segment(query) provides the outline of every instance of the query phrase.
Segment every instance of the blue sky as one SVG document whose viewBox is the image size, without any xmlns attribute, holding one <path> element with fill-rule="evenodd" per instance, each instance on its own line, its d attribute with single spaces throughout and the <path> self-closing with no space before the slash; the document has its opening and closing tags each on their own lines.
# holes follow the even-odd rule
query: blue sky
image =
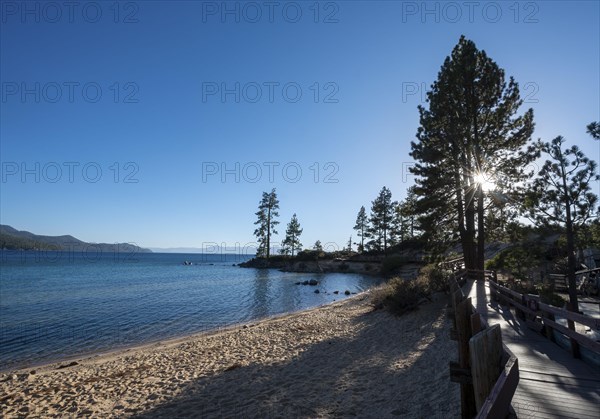
<svg viewBox="0 0 600 419">
<path fill-rule="evenodd" d="M 346 244 L 361 204 L 368 208 L 382 186 L 389 186 L 395 199 L 402 199 L 413 178 L 408 173 L 410 144 L 418 127 L 417 105 L 423 102 L 421 92 L 435 80 L 441 64 L 464 33 L 520 83 L 526 107 L 534 108 L 536 127 L 534 137 L 549 140 L 559 134 L 580 145 L 590 158 L 600 159 L 600 144 L 587 136 L 584 126 L 600 117 L 600 14 L 598 1 L 477 2 L 470 7 L 468 2 L 317 2 L 228 2 L 225 11 L 222 2 L 171 1 L 103 2 L 75 2 L 71 9 L 60 2 L 2 2 L 0 27 L 0 148 L 2 165 L 0 222 L 40 234 L 71 234 L 90 242 L 133 242 L 146 247 L 201 247 L 210 243 L 252 243 L 255 213 L 262 192 L 276 187 L 280 198 L 280 237 L 294 212 L 305 230 L 301 241 L 309 247 L 317 240 Z"/>
</svg>

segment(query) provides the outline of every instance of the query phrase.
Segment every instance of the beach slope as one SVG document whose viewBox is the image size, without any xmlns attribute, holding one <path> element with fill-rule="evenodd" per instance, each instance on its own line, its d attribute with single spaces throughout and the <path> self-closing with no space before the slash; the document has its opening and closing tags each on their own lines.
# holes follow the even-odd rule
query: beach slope
<svg viewBox="0 0 600 419">
<path fill-rule="evenodd" d="M 442 302 L 423 305 L 418 311 L 397 317 L 383 311 L 373 311 L 366 292 L 350 299 L 306 311 L 219 331 L 78 360 L 76 365 L 64 367 L 68 362 L 3 374 L 0 378 L 0 412 L 3 417 L 43 416 L 48 417 L 82 416 L 103 417 L 277 417 L 292 418 L 367 417 L 457 417 L 460 413 L 459 386 L 449 381 L 448 363 L 456 354 L 455 342 L 449 339 L 449 325 Z"/>
</svg>

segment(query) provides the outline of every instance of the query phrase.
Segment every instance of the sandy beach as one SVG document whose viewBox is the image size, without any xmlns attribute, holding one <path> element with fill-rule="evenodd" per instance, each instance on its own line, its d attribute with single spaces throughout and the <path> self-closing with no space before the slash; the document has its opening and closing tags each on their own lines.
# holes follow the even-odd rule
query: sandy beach
<svg viewBox="0 0 600 419">
<path fill-rule="evenodd" d="M 444 301 L 422 305 L 418 311 L 397 317 L 380 310 L 374 311 L 368 300 L 368 292 L 349 299 L 314 309 L 219 331 L 76 360 L 77 365 L 65 367 L 70 361 L 5 373 L 0 376 L 0 417 L 189 417 L 290 418 L 367 417 L 445 418 L 460 416 L 459 386 L 449 381 L 448 362 L 456 357 L 456 343 L 449 339 L 450 322 L 445 316 Z"/>
</svg>

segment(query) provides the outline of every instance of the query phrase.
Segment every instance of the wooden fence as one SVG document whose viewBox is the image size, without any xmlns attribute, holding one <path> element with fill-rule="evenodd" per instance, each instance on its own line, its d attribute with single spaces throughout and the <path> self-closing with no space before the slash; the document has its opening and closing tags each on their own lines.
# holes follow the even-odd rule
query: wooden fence
<svg viewBox="0 0 600 419">
<path fill-rule="evenodd" d="M 547 304 L 540 302 L 538 295 L 525 294 L 521 294 L 490 280 L 490 290 L 493 298 L 500 299 L 509 304 L 515 307 L 516 313 L 519 317 L 525 320 L 528 327 L 540 333 L 553 341 L 555 340 L 555 331 L 567 336 L 570 341 L 571 351 L 574 357 L 580 357 L 579 348 L 581 346 L 595 353 L 600 355 L 600 343 L 593 340 L 587 336 L 576 331 L 575 323 L 582 324 L 596 330 L 600 330 L 600 319 L 589 317 L 567 310 L 551 306 Z M 566 318 L 568 327 L 566 327 L 556 322 L 556 317 Z"/>
<path fill-rule="evenodd" d="M 451 380 L 460 384 L 461 388 L 461 410 L 463 418 L 504 418 L 514 413 L 511 407 L 511 402 L 519 380 L 518 360 L 502 342 L 501 330 L 499 325 L 488 327 L 472 305 L 471 298 L 466 298 L 458 282 L 467 277 L 465 273 L 456 275 L 450 280 L 451 311 L 454 321 L 454 327 L 451 333 L 451 338 L 458 341 L 458 362 L 450 362 L 450 370 Z"/>
</svg>

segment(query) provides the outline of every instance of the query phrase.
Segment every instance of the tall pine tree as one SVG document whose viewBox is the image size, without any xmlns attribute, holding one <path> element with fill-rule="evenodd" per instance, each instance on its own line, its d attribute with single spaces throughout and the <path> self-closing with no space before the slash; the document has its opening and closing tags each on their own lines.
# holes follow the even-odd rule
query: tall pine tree
<svg viewBox="0 0 600 419">
<path fill-rule="evenodd" d="M 369 222 L 364 205 L 363 207 L 362 205 L 357 216 L 356 223 L 353 229 L 357 231 L 357 234 L 361 239 L 360 243 L 357 243 L 359 253 L 362 253 L 365 249 L 365 239 L 369 237 Z"/>
<path fill-rule="evenodd" d="M 384 186 L 377 197 L 372 203 L 370 219 L 370 235 L 373 239 L 369 243 L 370 248 L 380 251 L 386 252 L 390 241 L 393 242 L 393 228 L 394 208 L 397 202 L 392 202 L 392 195 L 390 190 Z"/>
<path fill-rule="evenodd" d="M 418 162 L 411 170 L 417 176 L 415 192 L 419 197 L 416 208 L 423 213 L 421 221 L 426 227 L 428 236 L 435 239 L 454 231 L 458 232 L 467 269 L 483 273 L 484 259 L 486 193 L 482 178 L 492 178 L 499 186 L 509 188 L 528 177 L 524 167 L 535 157 L 532 149 L 526 147 L 533 130 L 533 111 L 530 109 L 520 116 L 515 115 L 522 103 L 517 83 L 511 78 L 506 83 L 504 71 L 471 41 L 462 36 L 449 57 L 445 61 L 428 94 L 428 109 L 419 105 L 420 125 L 417 134 L 417 142 L 413 142 L 411 156 Z"/>
<path fill-rule="evenodd" d="M 596 172 L 597 164 L 594 160 L 588 159 L 576 145 L 569 148 L 564 148 L 565 139 L 560 136 L 547 143 L 541 142 L 537 143 L 542 153 L 548 157 L 530 188 L 525 201 L 531 217 L 543 225 L 553 224 L 561 226 L 565 230 L 567 242 L 569 297 L 572 311 L 578 312 L 576 276 L 575 236 L 583 226 L 600 213 L 600 208 L 596 207 L 599 198 L 591 191 L 590 182 L 600 180 Z"/>
<path fill-rule="evenodd" d="M 272 189 L 270 193 L 264 191 L 260 202 L 258 211 L 256 212 L 257 220 L 254 224 L 258 226 L 253 233 L 257 238 L 259 244 L 257 250 L 257 256 L 270 258 L 271 236 L 277 234 L 275 227 L 280 223 L 276 219 L 279 215 L 278 211 L 279 207 L 279 201 L 277 197 L 276 190 Z"/>
<path fill-rule="evenodd" d="M 296 251 L 301 249 L 302 245 L 298 237 L 302 234 L 303 230 L 300 226 L 300 224 L 295 213 L 294 213 L 291 220 L 288 224 L 286 230 L 286 236 L 282 244 L 282 253 L 287 254 L 291 252 L 291 255 L 294 256 Z"/>
</svg>

